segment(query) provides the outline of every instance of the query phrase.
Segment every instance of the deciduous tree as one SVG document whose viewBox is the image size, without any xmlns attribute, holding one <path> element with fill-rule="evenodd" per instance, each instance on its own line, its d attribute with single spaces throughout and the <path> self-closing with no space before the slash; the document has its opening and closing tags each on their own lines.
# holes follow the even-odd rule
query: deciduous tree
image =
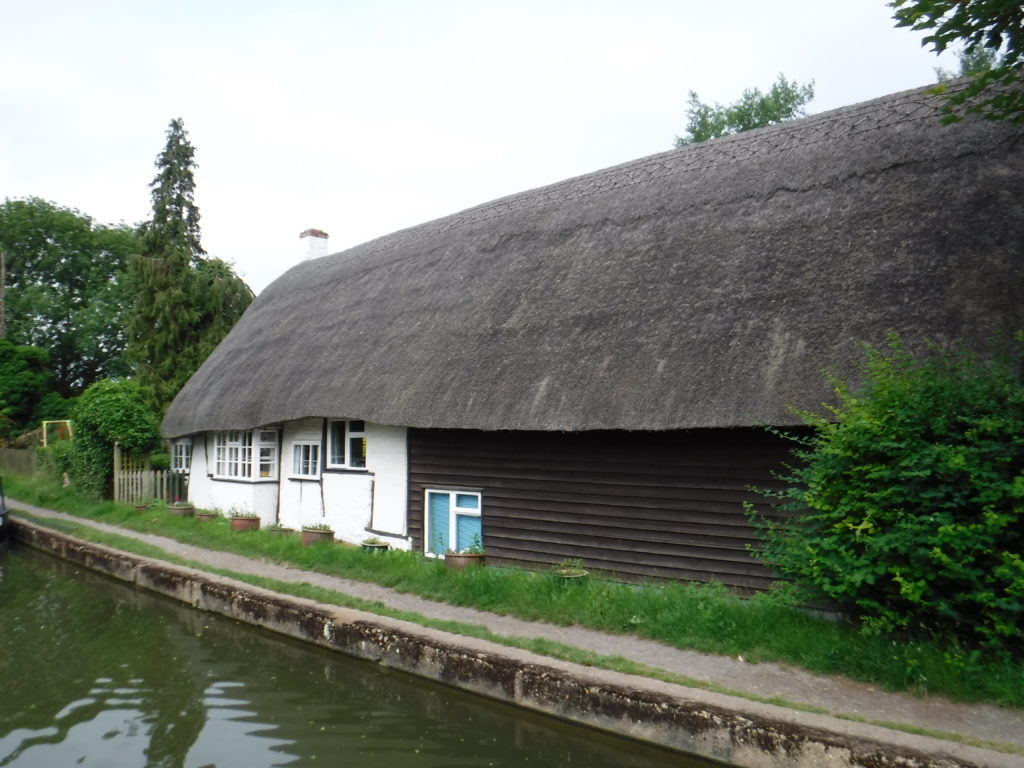
<svg viewBox="0 0 1024 768">
<path fill-rule="evenodd" d="M 813 82 L 801 86 L 795 81 L 787 81 L 781 73 L 777 80 L 765 94 L 757 88 L 745 90 L 740 100 L 728 106 L 718 105 L 710 106 L 702 102 L 696 92 L 689 91 L 687 134 L 676 138 L 675 146 L 679 147 L 778 123 L 805 115 L 804 107 L 814 96 Z"/>
<path fill-rule="evenodd" d="M 978 55 L 992 55 L 991 65 L 969 72 L 971 79 L 967 87 L 947 90 L 940 84 L 947 97 L 947 122 L 959 120 L 964 113 L 980 113 L 991 119 L 1006 119 L 1024 123 L 1024 5 L 1015 0 L 890 0 L 897 26 L 929 32 L 921 42 L 939 54 L 955 43 L 963 46 L 965 56 L 975 60 Z"/>
<path fill-rule="evenodd" d="M 125 310 L 130 301 L 124 278 L 128 256 L 139 251 L 140 241 L 128 226 L 102 226 L 78 211 L 36 198 L 5 201 L 0 207 L 0 247 L 5 251 L 7 276 L 6 315 L 7 338 L 17 344 L 34 346 L 47 350 L 56 390 L 65 397 L 75 395 L 100 378 L 127 374 L 130 370 L 123 356 L 126 343 L 124 328 Z"/>
</svg>

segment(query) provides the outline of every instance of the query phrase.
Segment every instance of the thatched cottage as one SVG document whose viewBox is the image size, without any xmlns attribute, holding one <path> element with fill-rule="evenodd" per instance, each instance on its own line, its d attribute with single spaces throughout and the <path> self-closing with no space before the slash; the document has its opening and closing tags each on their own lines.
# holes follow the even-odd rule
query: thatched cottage
<svg viewBox="0 0 1024 768">
<path fill-rule="evenodd" d="M 759 499 L 749 487 L 767 485 L 789 448 L 758 425 L 793 425 L 792 407 L 813 408 L 830 397 L 822 369 L 845 375 L 854 370 L 862 341 L 878 344 L 892 328 L 909 343 L 960 338 L 972 345 L 1024 325 L 1024 127 L 975 119 L 942 126 L 935 99 L 919 89 L 733 137 L 685 147 L 498 200 L 296 266 L 268 287 L 173 402 L 162 425 L 182 462 L 191 454 L 190 498 L 202 507 L 246 508 L 267 522 L 331 524 L 339 538 L 357 542 L 371 534 L 429 554 L 462 547 L 480 535 L 492 560 L 537 567 L 572 556 L 627 577 L 712 578 L 745 588 L 765 586 L 768 575 L 745 550 L 752 536 L 740 502 Z"/>
</svg>

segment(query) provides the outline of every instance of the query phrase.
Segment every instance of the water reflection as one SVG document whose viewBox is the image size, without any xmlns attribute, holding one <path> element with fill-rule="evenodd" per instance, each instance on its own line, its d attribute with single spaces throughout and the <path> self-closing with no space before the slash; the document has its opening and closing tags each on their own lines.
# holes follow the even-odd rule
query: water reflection
<svg viewBox="0 0 1024 768">
<path fill-rule="evenodd" d="M 0 766 L 110 766 L 114 768 L 240 766 L 445 766 L 699 766 L 708 765 L 548 719 L 278 637 L 138 591 L 23 547 L 5 554 L 0 585 Z"/>
</svg>

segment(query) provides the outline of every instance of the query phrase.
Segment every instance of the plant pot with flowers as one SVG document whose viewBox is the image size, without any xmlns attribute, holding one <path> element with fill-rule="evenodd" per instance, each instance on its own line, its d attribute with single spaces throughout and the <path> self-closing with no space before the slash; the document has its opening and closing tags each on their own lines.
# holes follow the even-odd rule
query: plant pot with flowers
<svg viewBox="0 0 1024 768">
<path fill-rule="evenodd" d="M 327 524 L 311 524 L 309 525 L 303 525 L 301 530 L 300 539 L 303 546 L 307 547 L 320 542 L 333 542 L 334 538 L 334 531 Z"/>
<path fill-rule="evenodd" d="M 472 567 L 482 567 L 485 563 L 485 552 L 479 535 L 474 535 L 470 546 L 458 551 L 448 550 L 444 556 L 445 567 L 449 570 L 462 570 Z"/>
<path fill-rule="evenodd" d="M 203 522 L 211 522 L 219 517 L 219 513 L 215 510 L 197 509 L 195 516 L 198 521 Z"/>
<path fill-rule="evenodd" d="M 258 515 L 252 513 L 242 512 L 232 512 L 230 519 L 231 530 L 236 531 L 251 531 L 258 530 L 260 526 L 260 519 Z"/>
</svg>

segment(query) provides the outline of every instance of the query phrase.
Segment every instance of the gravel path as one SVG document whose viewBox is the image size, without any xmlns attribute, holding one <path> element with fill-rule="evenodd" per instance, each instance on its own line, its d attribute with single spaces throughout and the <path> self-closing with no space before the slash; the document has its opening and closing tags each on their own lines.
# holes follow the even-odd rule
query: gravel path
<svg viewBox="0 0 1024 768">
<path fill-rule="evenodd" d="M 451 620 L 484 627 L 499 635 L 526 638 L 543 638 L 604 655 L 619 656 L 644 665 L 760 697 L 780 697 L 788 701 L 824 709 L 831 714 L 909 725 L 932 730 L 1024 746 L 1024 711 L 999 708 L 983 704 L 965 704 L 934 696 L 920 698 L 907 694 L 880 691 L 872 686 L 837 677 L 815 675 L 783 664 L 769 663 L 750 664 L 739 659 L 678 649 L 628 635 L 619 635 L 573 626 L 560 626 L 524 620 L 429 600 L 373 584 L 324 575 L 229 553 L 203 549 L 161 536 L 142 533 L 8 500 L 9 507 L 43 518 L 58 518 L 146 542 L 168 553 L 193 562 L 242 574 L 258 575 L 283 582 L 314 585 L 383 604 L 392 609 L 413 612 L 436 619 Z"/>
</svg>

